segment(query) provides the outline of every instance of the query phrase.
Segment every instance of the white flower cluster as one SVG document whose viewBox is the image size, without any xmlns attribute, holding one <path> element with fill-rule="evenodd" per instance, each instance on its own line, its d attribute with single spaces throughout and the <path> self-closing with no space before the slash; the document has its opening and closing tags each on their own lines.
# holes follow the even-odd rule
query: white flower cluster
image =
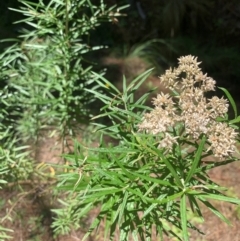
<svg viewBox="0 0 240 241">
<path fill-rule="evenodd" d="M 228 110 L 228 102 L 226 99 L 215 96 L 209 99 L 205 97 L 205 93 L 209 91 L 214 91 L 216 82 L 210 77 L 203 73 L 199 67 L 199 63 L 195 57 L 191 55 L 179 58 L 179 65 L 177 68 L 168 70 L 160 78 L 161 82 L 168 88 L 173 91 L 177 91 L 180 93 L 177 96 L 173 97 L 168 94 L 160 93 L 152 100 L 155 107 L 151 112 L 145 114 L 142 123 L 138 125 L 140 131 L 144 131 L 155 135 L 160 133 L 161 138 L 159 144 L 159 148 L 164 148 L 169 151 L 171 151 L 173 144 L 177 142 L 178 136 L 173 136 L 170 132 L 171 128 L 174 128 L 178 123 L 182 123 L 184 126 L 184 135 L 192 139 L 197 141 L 202 134 L 206 135 L 207 139 L 210 144 L 208 150 L 211 150 L 215 156 L 222 159 L 231 155 L 235 150 L 235 145 L 237 133 L 233 128 L 224 123 L 216 121 L 216 117 L 224 117 Z"/>
</svg>

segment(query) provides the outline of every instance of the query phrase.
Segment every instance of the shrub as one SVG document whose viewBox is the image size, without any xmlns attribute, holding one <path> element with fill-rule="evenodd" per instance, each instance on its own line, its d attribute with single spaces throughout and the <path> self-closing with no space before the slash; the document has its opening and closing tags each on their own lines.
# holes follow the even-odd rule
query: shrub
<svg viewBox="0 0 240 241">
<path fill-rule="evenodd" d="M 223 221 L 229 224 L 227 218 L 212 205 L 211 200 L 224 201 L 239 204 L 239 199 L 225 195 L 222 188 L 208 176 L 208 170 L 239 160 L 234 155 L 236 148 L 235 144 L 239 135 L 238 128 L 235 124 L 239 122 L 240 118 L 237 114 L 235 103 L 227 90 L 221 88 L 229 99 L 215 97 L 207 98 L 205 93 L 215 90 L 215 81 L 202 72 L 196 59 L 192 55 L 179 58 L 179 64 L 177 68 L 167 70 L 165 74 L 160 77 L 161 81 L 170 89 L 168 94 L 159 93 L 153 100 L 154 108 L 146 107 L 144 102 L 148 94 L 144 95 L 139 100 L 134 99 L 134 93 L 145 79 L 149 71 L 138 77 L 127 86 L 124 78 L 122 93 L 103 77 L 97 82 L 111 93 L 112 97 L 105 96 L 94 90 L 88 90 L 105 103 L 101 114 L 93 119 L 109 115 L 113 124 L 109 126 L 97 124 L 101 132 L 118 140 L 118 144 L 114 146 L 104 144 L 103 140 L 98 148 L 90 148 L 75 144 L 75 154 L 66 156 L 71 165 L 70 172 L 60 176 L 59 189 L 71 191 L 74 196 L 75 206 L 66 207 L 65 212 L 74 216 L 75 222 L 86 215 L 91 209 L 99 207 L 100 211 L 90 227 L 83 240 L 94 230 L 98 228 L 101 222 L 105 222 L 104 229 L 105 240 L 113 240 L 117 229 L 121 232 L 117 240 L 129 240 L 130 236 L 135 240 L 151 240 L 155 236 L 159 236 L 163 241 L 164 234 L 171 235 L 180 240 L 189 240 L 189 229 L 199 230 L 191 222 L 192 212 L 203 219 L 200 203 L 204 205 Z M 54 210 L 58 214 L 53 225 L 55 231 L 60 231 L 64 222 L 63 210 Z M 227 113 L 230 102 L 234 110 L 235 116 L 233 120 L 229 120 Z"/>
<path fill-rule="evenodd" d="M 121 8 L 116 9 L 116 6 L 108 7 L 101 1 L 98 7 L 89 0 L 52 0 L 47 3 L 41 0 L 37 2 L 33 1 L 19 0 L 21 7 L 13 10 L 22 14 L 26 17 L 19 22 L 22 27 L 21 33 L 17 39 L 5 40 L 14 42 L 0 56 L 0 77 L 1 81 L 0 100 L 0 145 L 0 172 L 2 177 L 0 183 L 4 184 L 21 180 L 29 179 L 34 171 L 34 162 L 29 156 L 29 148 L 25 142 L 29 142 L 37 147 L 44 131 L 50 132 L 50 136 L 57 133 L 62 145 L 61 153 L 69 151 L 67 137 L 73 137 L 80 129 L 79 124 L 87 124 L 94 112 L 92 109 L 96 99 L 91 93 L 86 91 L 87 87 L 97 91 L 99 87 L 96 81 L 97 77 L 93 77 L 91 73 L 94 63 L 88 61 L 87 54 L 98 49 L 107 47 L 101 45 L 93 46 L 89 36 L 103 21 L 110 21 L 114 18 L 121 15 L 119 12 Z M 103 75 L 105 71 L 99 71 L 99 75 Z M 0 238 L 4 238 L 3 234 Z"/>
</svg>

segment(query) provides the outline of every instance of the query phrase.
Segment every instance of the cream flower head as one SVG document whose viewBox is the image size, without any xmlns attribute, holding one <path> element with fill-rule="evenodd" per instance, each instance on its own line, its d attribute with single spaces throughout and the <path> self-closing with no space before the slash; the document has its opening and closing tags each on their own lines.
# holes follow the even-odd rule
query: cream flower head
<svg viewBox="0 0 240 241">
<path fill-rule="evenodd" d="M 209 146 L 207 151 L 212 151 L 213 154 L 221 159 L 228 157 L 235 151 L 236 130 L 224 123 L 217 122 L 217 117 L 224 117 L 227 113 L 229 104 L 226 99 L 215 96 L 209 99 L 204 96 L 206 92 L 215 90 L 216 81 L 202 72 L 196 57 L 190 55 L 179 58 L 179 65 L 177 68 L 166 70 L 165 74 L 160 77 L 161 82 L 170 90 L 173 90 L 179 94 L 174 98 L 169 94 L 160 93 L 152 101 L 155 107 L 150 113 L 146 113 L 143 117 L 143 121 L 138 125 L 139 131 L 145 131 L 148 133 L 155 135 L 159 134 L 159 143 L 158 147 L 170 151 L 173 145 L 176 144 L 180 136 L 174 136 L 172 131 L 176 126 L 178 124 L 182 124 L 184 130 L 181 135 L 197 142 L 202 134 L 206 135 Z"/>
</svg>

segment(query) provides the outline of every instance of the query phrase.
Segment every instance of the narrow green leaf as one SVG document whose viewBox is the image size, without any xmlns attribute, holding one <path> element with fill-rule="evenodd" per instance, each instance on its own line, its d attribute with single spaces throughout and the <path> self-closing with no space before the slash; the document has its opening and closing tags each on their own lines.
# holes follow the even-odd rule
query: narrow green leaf
<svg viewBox="0 0 240 241">
<path fill-rule="evenodd" d="M 137 173 L 139 172 L 134 172 L 133 175 L 145 180 L 151 182 L 163 185 L 164 186 L 169 186 L 174 187 L 174 185 L 173 185 L 167 181 L 161 180 L 157 178 L 155 178 L 148 176 Z"/>
<path fill-rule="evenodd" d="M 45 45 L 46 46 L 42 45 L 36 44 L 25 44 L 24 47 L 31 49 L 29 50 L 42 49 L 46 49 L 49 47 Z"/>
<path fill-rule="evenodd" d="M 92 232 L 100 223 L 101 219 L 99 217 L 95 218 L 95 219 L 91 225 L 89 229 L 82 239 L 82 241 L 85 241 Z"/>
<path fill-rule="evenodd" d="M 117 225 L 116 222 L 112 225 L 111 226 L 111 227 L 109 239 L 104 239 L 104 241 L 114 241 L 116 236 Z M 121 237 L 121 234 L 120 235 Z"/>
<path fill-rule="evenodd" d="M 108 104 L 112 101 L 112 98 L 109 97 L 96 91 L 88 89 L 84 89 L 87 91 L 91 93 L 95 94 L 96 97 L 100 99 L 103 103 Z"/>
<path fill-rule="evenodd" d="M 149 91 L 143 95 L 135 102 L 135 106 L 144 104 L 144 102 L 145 102 L 152 91 Z M 152 110 L 152 109 L 153 108 L 149 109 Z"/>
<path fill-rule="evenodd" d="M 195 212 L 195 209 L 199 217 L 203 220 L 204 220 L 201 210 L 198 204 L 196 199 L 195 199 L 194 195 L 188 195 L 189 201 L 192 211 L 193 212 Z"/>
<path fill-rule="evenodd" d="M 163 152 L 162 154 L 161 150 L 160 150 L 153 146 L 148 146 L 148 143 L 143 141 L 140 137 L 140 136 L 132 132 L 132 133 L 135 137 L 139 144 L 140 144 L 147 150 L 151 153 L 161 158 L 161 159 L 165 164 L 171 173 L 174 177 L 176 181 L 177 184 L 182 187 L 183 186 L 181 181 L 178 175 L 175 170 L 171 164 L 168 160 L 168 159 L 164 157 Z"/>
<path fill-rule="evenodd" d="M 172 226 L 168 226 L 170 225 L 166 222 L 164 221 L 166 220 L 162 220 L 163 228 L 163 232 L 168 234 L 169 235 L 170 234 L 178 240 L 182 240 L 178 235 L 178 234 L 173 231 L 172 230 Z"/>
<path fill-rule="evenodd" d="M 91 118 L 91 120 L 94 120 L 102 117 L 109 116 L 110 116 L 116 112 L 112 111 L 111 112 L 107 112 L 102 114 L 100 114 Z M 99 125 L 106 126 L 98 123 L 97 123 L 94 125 Z"/>
<path fill-rule="evenodd" d="M 240 116 L 238 116 L 234 119 L 229 121 L 230 124 L 233 124 L 240 123 Z"/>
<path fill-rule="evenodd" d="M 177 184 L 182 187 L 183 186 L 181 181 L 176 171 L 174 170 L 176 170 L 168 160 L 168 159 L 164 157 L 163 153 L 158 149 L 152 146 L 152 147 L 154 150 L 165 164 L 175 179 Z"/>
<path fill-rule="evenodd" d="M 125 76 L 123 76 L 123 99 L 125 103 L 126 101 L 127 97 L 126 99 L 127 95 L 127 81 Z"/>
<path fill-rule="evenodd" d="M 222 201 L 228 202 L 236 204 L 240 204 L 240 199 L 236 198 L 229 197 L 221 195 L 213 194 L 209 194 L 210 193 L 206 194 L 200 194 L 196 197 L 201 197 L 205 199 L 205 198 L 208 199 L 212 199 Z"/>
<path fill-rule="evenodd" d="M 150 187 L 151 186 L 147 186 L 146 190 L 147 190 L 145 194 L 144 195 L 144 196 L 148 196 L 155 188 L 159 186 L 157 183 L 155 183 Z"/>
<path fill-rule="evenodd" d="M 178 198 L 185 192 L 183 191 L 182 190 L 181 192 L 174 194 L 170 196 L 168 196 L 165 198 L 159 201 L 157 199 L 157 202 L 161 203 L 165 203 L 176 200 Z"/>
<path fill-rule="evenodd" d="M 0 183 L 3 184 L 9 183 L 8 182 L 4 180 L 0 180 Z M 1 171 L 2 171 L 2 170 L 1 169 Z"/>
<path fill-rule="evenodd" d="M 94 7 L 90 0 L 87 0 L 88 4 L 89 8 L 90 7 L 92 15 L 94 15 L 94 11 L 95 13 L 94 8 Z"/>
<path fill-rule="evenodd" d="M 122 202 L 119 207 L 119 213 L 118 224 L 120 225 L 123 215 L 125 211 L 126 205 L 128 198 L 129 194 L 126 190 L 124 196 L 124 197 Z"/>
<path fill-rule="evenodd" d="M 194 158 L 194 160 L 191 167 L 190 171 L 189 171 L 185 181 L 185 183 L 188 183 L 192 177 L 196 170 L 198 166 L 199 162 L 201 158 L 202 152 L 206 141 L 206 137 L 207 136 L 203 135 L 202 139 L 198 147 L 198 149 Z"/>
<path fill-rule="evenodd" d="M 161 222 L 157 220 L 156 228 L 157 234 L 158 235 L 160 236 L 160 240 L 163 241 L 163 230 L 162 223 Z"/>
<path fill-rule="evenodd" d="M 128 236 L 129 232 L 128 227 L 124 227 L 126 228 L 121 228 L 120 231 L 119 241 L 124 241 L 128 240 Z"/>
<path fill-rule="evenodd" d="M 147 241 L 151 241 L 152 240 L 151 237 L 151 227 L 147 228 L 146 226 L 146 230 L 145 233 L 146 231 L 146 236 L 145 240 Z M 150 225 L 149 224 L 149 226 L 150 226 Z"/>
<path fill-rule="evenodd" d="M 111 88 L 118 94 L 122 93 L 114 86 L 114 85 L 101 75 L 94 72 L 91 73 L 96 77 L 100 79 L 105 83 L 103 84 L 102 82 L 98 81 L 97 81 L 100 85 L 101 86 L 105 88 Z"/>
<path fill-rule="evenodd" d="M 136 178 L 133 173 L 133 172 L 128 171 L 122 164 L 120 161 L 116 160 L 115 160 L 117 164 L 118 164 L 121 169 L 131 181 L 135 180 Z"/>
<path fill-rule="evenodd" d="M 199 198 L 200 201 L 206 205 L 207 208 L 208 206 L 209 210 L 210 210 L 218 217 L 224 222 L 228 224 L 229 225 L 231 225 L 230 221 L 221 213 L 213 206 L 207 201 L 206 202 L 203 198 Z"/>
<path fill-rule="evenodd" d="M 124 9 L 127 8 L 128 8 L 132 5 L 128 4 L 124 4 L 126 5 L 118 6 L 117 9 L 118 13 L 119 12 Z M 112 8 L 116 8 L 114 7 L 118 5 L 113 5 Z M 110 9 L 111 9 L 111 8 L 110 7 Z"/>
<path fill-rule="evenodd" d="M 103 176 L 108 178 L 113 184 L 121 186 L 124 186 L 124 184 L 118 177 L 118 172 L 114 171 L 116 170 L 112 171 L 111 170 L 109 171 L 105 170 L 101 168 L 96 167 L 96 171 Z"/>
<path fill-rule="evenodd" d="M 138 234 L 136 230 L 133 230 L 132 233 L 131 233 L 134 241 L 138 241 L 139 239 L 138 238 Z"/>
<path fill-rule="evenodd" d="M 131 83 L 128 88 L 128 90 L 133 89 L 131 90 L 136 91 L 143 83 L 148 77 L 151 73 L 153 69 L 153 68 L 150 69 L 144 72 L 135 78 Z M 134 84 L 137 83 L 136 85 Z"/>
<path fill-rule="evenodd" d="M 111 197 L 107 199 L 106 198 L 106 202 L 103 202 L 102 206 L 101 211 L 102 212 L 104 213 L 109 211 L 110 210 L 111 210 L 111 214 L 113 215 L 115 211 L 113 209 L 114 204 L 117 202 L 116 197 L 117 196 L 113 196 Z M 105 221 L 104 236 L 104 240 L 107 240 L 107 238 L 109 234 L 110 228 L 112 228 L 112 226 L 113 222 L 112 222 L 111 218 L 107 217 Z M 110 236 L 110 241 L 111 239 L 111 238 Z M 111 234 L 109 235 L 111 236 Z"/>
<path fill-rule="evenodd" d="M 152 199 L 145 197 L 144 196 L 139 189 L 135 188 L 134 189 L 129 187 L 128 186 L 127 191 L 128 191 L 135 195 L 136 196 L 138 196 L 135 198 L 137 201 L 137 197 L 139 197 L 140 197 L 142 201 L 146 203 L 149 202 L 154 202 L 154 199 Z"/>
<path fill-rule="evenodd" d="M 102 148 L 87 148 L 87 150 L 92 151 L 96 151 L 100 153 L 102 152 L 103 153 L 118 153 L 120 154 L 125 153 L 129 153 L 134 152 L 135 154 L 136 150 L 135 149 L 125 148 L 120 148 L 122 147 L 118 148 L 117 146 L 115 147 L 109 148 L 111 147 L 106 148 L 100 147 Z"/>
<path fill-rule="evenodd" d="M 184 241 L 188 241 L 189 240 L 187 226 L 187 215 L 186 200 L 186 196 L 184 193 L 182 197 L 181 196 L 180 208 L 181 220 L 181 224 L 183 235 L 183 239 Z"/>
<path fill-rule="evenodd" d="M 160 204 L 157 203 L 152 204 L 149 208 L 148 208 L 144 211 L 143 216 L 142 218 L 146 217 L 153 209 L 155 209 L 156 206 Z M 164 194 L 162 195 L 161 195 L 156 199 L 160 201 L 164 199 L 167 195 L 168 194 Z"/>
<path fill-rule="evenodd" d="M 183 195 L 181 194 L 185 193 L 182 191 L 180 192 L 167 197 L 160 200 L 153 198 L 149 198 L 144 196 L 140 191 L 140 190 L 130 188 L 126 189 L 133 194 L 134 194 L 142 199 L 142 201 L 154 204 L 161 204 L 170 202 L 177 199 Z"/>
<path fill-rule="evenodd" d="M 82 210 L 78 213 L 78 217 L 81 218 L 86 214 L 92 209 L 92 203 L 89 203 L 85 205 L 80 209 Z"/>
<path fill-rule="evenodd" d="M 138 117 L 140 116 L 136 114 L 131 111 L 122 109 L 117 107 L 112 107 L 111 109 L 115 111 L 116 113 L 116 110 L 119 114 L 117 115 L 121 114 L 124 118 L 125 116 L 125 120 L 127 116 L 130 116 L 136 119 L 140 118 Z"/>
<path fill-rule="evenodd" d="M 101 198 L 107 195 L 116 193 L 117 192 L 121 192 L 122 190 L 123 189 L 113 188 L 98 188 L 100 189 L 95 189 L 89 190 L 89 192 L 87 193 L 94 192 L 91 194 L 89 194 L 82 197 L 79 199 L 90 199 Z"/>
</svg>

